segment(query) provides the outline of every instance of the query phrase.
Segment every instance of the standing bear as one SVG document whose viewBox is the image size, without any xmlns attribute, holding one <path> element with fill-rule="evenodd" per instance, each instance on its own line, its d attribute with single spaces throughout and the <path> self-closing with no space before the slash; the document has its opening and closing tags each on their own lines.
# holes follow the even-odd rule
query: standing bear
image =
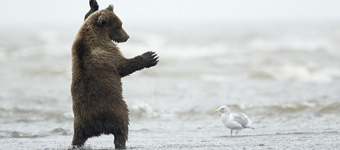
<svg viewBox="0 0 340 150">
<path fill-rule="evenodd" d="M 72 144 L 73 148 L 77 148 L 82 147 L 88 138 L 105 134 L 114 134 L 115 149 L 125 149 L 128 136 L 129 115 L 127 105 L 123 99 L 121 78 L 141 69 L 154 66 L 159 62 L 156 53 L 150 51 L 130 59 L 125 58 L 115 43 L 126 42 L 129 37 L 122 27 L 122 22 L 113 11 L 113 5 L 109 5 L 106 9 L 90 12 L 86 18 L 76 37 L 72 47 L 72 80 L 71 91 L 73 104 L 74 120 L 74 132 Z"/>
</svg>

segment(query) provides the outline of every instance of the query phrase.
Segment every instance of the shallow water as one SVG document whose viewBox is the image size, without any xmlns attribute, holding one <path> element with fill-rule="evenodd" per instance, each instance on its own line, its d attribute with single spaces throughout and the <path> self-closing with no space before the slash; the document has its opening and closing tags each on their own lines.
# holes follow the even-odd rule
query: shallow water
<svg viewBox="0 0 340 150">
<path fill-rule="evenodd" d="M 130 149 L 258 149 L 337 149 L 340 145 L 339 138 L 340 88 L 340 26 L 320 24 L 321 25 L 291 25 L 283 26 L 277 25 L 255 26 L 231 26 L 198 32 L 194 29 L 167 31 L 131 30 L 129 42 L 118 45 L 126 57 L 133 57 L 150 50 L 158 52 L 161 61 L 156 67 L 133 74 L 123 79 L 124 96 L 130 110 L 130 138 L 127 144 Z M 0 141 L 1 149 L 68 149 L 71 142 L 73 131 L 70 89 L 71 77 L 71 65 L 70 50 L 73 39 L 77 31 L 56 31 L 34 30 L 32 31 L 18 31 L 10 34 L 6 31 L 0 31 Z M 254 130 L 242 130 L 240 136 L 229 138 L 230 132 L 223 125 L 218 115 L 212 111 L 222 105 L 228 105 L 233 113 L 246 113 L 253 122 Z M 87 140 L 86 149 L 113 149 L 112 136 L 102 136 Z"/>
</svg>

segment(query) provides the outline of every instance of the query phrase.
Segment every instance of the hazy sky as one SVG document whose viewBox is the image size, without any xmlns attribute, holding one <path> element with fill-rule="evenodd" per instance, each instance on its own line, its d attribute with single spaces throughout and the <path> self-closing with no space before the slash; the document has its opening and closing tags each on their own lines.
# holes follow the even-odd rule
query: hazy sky
<svg viewBox="0 0 340 150">
<path fill-rule="evenodd" d="M 114 4 L 116 14 L 122 19 L 123 23 L 131 26 L 136 25 L 141 26 L 173 26 L 190 25 L 194 23 L 205 24 L 213 24 L 254 22 L 258 23 L 265 22 L 279 22 L 310 21 L 315 22 L 340 21 L 340 0 L 213 0 L 209 1 L 205 0 L 117 0 L 97 0 L 101 9 L 105 8 L 110 4 Z M 48 28 L 52 28 L 64 26 L 78 26 L 82 23 L 84 15 L 89 10 L 88 0 L 10 0 L 0 2 L 1 21 L 0 28 L 9 27 L 22 28 L 28 26 L 35 26 Z"/>
</svg>

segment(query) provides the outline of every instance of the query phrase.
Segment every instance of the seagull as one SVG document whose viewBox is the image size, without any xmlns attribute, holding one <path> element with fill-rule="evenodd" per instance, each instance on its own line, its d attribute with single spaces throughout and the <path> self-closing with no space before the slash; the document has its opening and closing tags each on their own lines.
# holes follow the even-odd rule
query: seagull
<svg viewBox="0 0 340 150">
<path fill-rule="evenodd" d="M 215 110 L 215 114 L 217 112 L 221 112 L 221 117 L 222 121 L 226 127 L 230 129 L 231 131 L 231 135 L 229 136 L 232 136 L 233 130 L 236 130 L 236 135 L 238 135 L 239 130 L 246 128 L 254 129 L 251 124 L 251 122 L 247 115 L 243 114 L 239 114 L 231 113 L 229 108 L 226 106 L 221 106 L 221 107 Z"/>
</svg>

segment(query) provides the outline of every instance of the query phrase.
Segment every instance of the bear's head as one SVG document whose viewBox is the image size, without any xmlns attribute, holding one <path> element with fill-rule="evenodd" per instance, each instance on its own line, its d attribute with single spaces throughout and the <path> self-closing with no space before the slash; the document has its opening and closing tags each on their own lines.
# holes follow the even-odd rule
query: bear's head
<svg viewBox="0 0 340 150">
<path fill-rule="evenodd" d="M 122 23 L 120 19 L 118 17 L 113 11 L 113 5 L 109 5 L 107 8 L 102 10 L 98 11 L 90 16 L 88 17 L 90 24 L 94 25 L 95 31 L 102 36 L 108 37 L 112 40 L 119 43 L 120 42 L 125 42 L 129 39 L 129 35 L 126 32 L 122 27 Z"/>
</svg>

